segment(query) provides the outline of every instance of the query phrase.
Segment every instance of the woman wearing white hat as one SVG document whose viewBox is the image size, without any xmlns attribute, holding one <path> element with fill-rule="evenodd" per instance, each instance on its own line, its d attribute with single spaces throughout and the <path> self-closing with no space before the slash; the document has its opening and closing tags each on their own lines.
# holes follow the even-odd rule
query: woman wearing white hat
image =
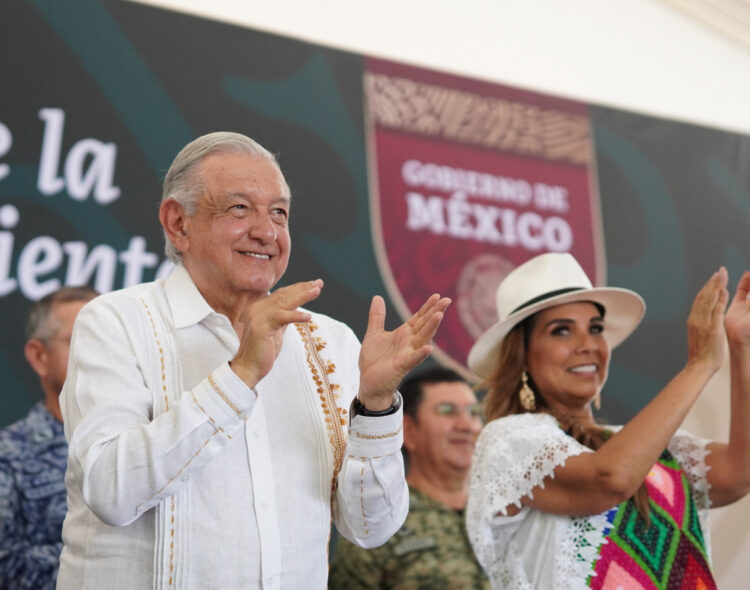
<svg viewBox="0 0 750 590">
<path fill-rule="evenodd" d="M 735 502 L 750 490 L 750 273 L 744 273 L 728 311 L 727 273 L 723 268 L 714 274 L 696 296 L 688 320 L 688 360 L 683 370 L 635 417 L 623 427 L 600 426 L 594 421 L 591 405 L 596 404 L 607 377 L 610 352 L 636 328 L 646 308 L 642 299 L 629 289 L 595 288 L 570 254 L 543 254 L 521 265 L 506 277 L 496 293 L 500 321 L 477 340 L 469 355 L 469 367 L 486 381 L 485 413 L 488 420 L 475 449 L 467 516 L 468 534 L 478 558 L 496 588 L 522 589 L 635 588 L 716 588 L 709 564 L 707 508 Z M 730 444 L 703 441 L 677 429 L 723 359 L 725 334 L 729 341 L 732 378 Z"/>
</svg>

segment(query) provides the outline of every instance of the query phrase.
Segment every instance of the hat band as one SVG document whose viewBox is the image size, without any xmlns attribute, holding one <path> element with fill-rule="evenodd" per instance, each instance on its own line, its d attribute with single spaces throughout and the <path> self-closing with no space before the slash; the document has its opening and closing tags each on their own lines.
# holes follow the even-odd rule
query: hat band
<svg viewBox="0 0 750 590">
<path fill-rule="evenodd" d="M 514 309 L 509 315 L 509 316 L 525 308 L 537 303 L 556 296 L 572 292 L 585 290 L 585 287 L 570 287 L 548 292 L 540 295 L 529 300 Z"/>
</svg>

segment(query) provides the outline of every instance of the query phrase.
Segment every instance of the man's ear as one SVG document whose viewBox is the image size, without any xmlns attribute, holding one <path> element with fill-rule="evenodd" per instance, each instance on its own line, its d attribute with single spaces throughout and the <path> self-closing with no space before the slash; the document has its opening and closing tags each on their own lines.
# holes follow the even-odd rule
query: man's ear
<svg viewBox="0 0 750 590">
<path fill-rule="evenodd" d="M 178 251 L 182 253 L 186 252 L 189 248 L 189 238 L 187 234 L 187 216 L 182 205 L 173 199 L 166 199 L 161 204 L 159 210 L 159 220 L 165 232 L 167 239 L 169 239 Z"/>
<path fill-rule="evenodd" d="M 410 416 L 405 414 L 403 417 L 403 446 L 408 451 L 412 453 L 417 444 L 416 437 L 417 424 L 414 419 Z"/>
<path fill-rule="evenodd" d="M 24 354 L 27 361 L 32 368 L 42 380 L 46 377 L 47 371 L 48 352 L 44 344 L 39 339 L 31 339 L 24 345 Z"/>
</svg>

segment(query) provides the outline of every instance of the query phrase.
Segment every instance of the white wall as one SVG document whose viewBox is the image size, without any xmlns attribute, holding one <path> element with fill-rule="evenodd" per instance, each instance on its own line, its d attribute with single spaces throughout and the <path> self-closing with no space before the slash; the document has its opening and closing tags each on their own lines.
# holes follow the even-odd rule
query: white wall
<svg viewBox="0 0 750 590">
<path fill-rule="evenodd" d="M 364 54 L 632 111 L 750 134 L 750 50 L 732 42 L 660 0 L 379 0 L 366 2 L 358 0 L 136 0 L 143 2 Z M 747 588 L 747 563 L 750 558 L 750 496 L 734 506 L 714 511 L 712 526 L 713 556 L 720 589 Z M 687 429 L 708 438 L 724 437 L 727 431 L 728 381 L 725 369 L 714 382 L 716 391 L 705 394 L 686 423 Z"/>
</svg>

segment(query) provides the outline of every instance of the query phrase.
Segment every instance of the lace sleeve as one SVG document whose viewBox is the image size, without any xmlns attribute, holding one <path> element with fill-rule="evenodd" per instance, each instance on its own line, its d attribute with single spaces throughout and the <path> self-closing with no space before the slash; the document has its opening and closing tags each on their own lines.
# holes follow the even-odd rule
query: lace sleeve
<svg viewBox="0 0 750 590">
<path fill-rule="evenodd" d="M 552 475 L 555 468 L 564 463 L 568 457 L 591 451 L 561 431 L 553 417 L 542 414 L 521 414 L 498 419 L 487 424 L 480 435 L 475 449 L 470 482 L 470 492 L 466 515 L 467 529 L 470 540 L 481 564 L 492 578 L 496 579 L 497 570 L 506 568 L 511 560 L 506 553 L 512 547 L 511 538 L 529 511 L 525 509 L 513 517 L 505 517 L 507 507 L 512 504 L 520 507 L 520 500 L 527 495 L 532 496 L 534 487 L 544 486 L 544 480 Z M 504 575 L 513 575 L 510 571 L 505 571 Z M 505 562 L 505 566 L 500 568 L 501 562 Z"/>
<path fill-rule="evenodd" d="M 680 429 L 675 434 L 668 445 L 668 449 L 679 463 L 689 481 L 694 501 L 696 505 L 707 552 L 710 560 L 711 556 L 711 547 L 709 509 L 711 508 L 710 493 L 711 488 L 707 475 L 710 468 L 706 462 L 706 458 L 710 452 L 707 447 L 709 441 L 693 435 L 684 430 Z"/>
<path fill-rule="evenodd" d="M 485 507 L 491 516 L 498 513 L 505 514 L 506 506 L 513 504 L 519 507 L 521 498 L 527 495 L 533 496 L 532 489 L 538 486 L 544 487 L 544 479 L 552 475 L 554 469 L 564 463 L 568 457 L 591 451 L 561 431 L 553 417 L 540 414 L 524 414 L 511 416 L 491 422 L 484 429 L 477 443 L 471 478 L 471 494 L 485 499 Z"/>
<path fill-rule="evenodd" d="M 694 500 L 698 509 L 703 510 L 709 509 L 711 505 L 709 496 L 710 486 L 707 475 L 709 468 L 705 460 L 709 453 L 707 446 L 709 441 L 695 436 L 685 431 L 680 429 L 675 434 L 671 440 L 668 449 L 679 463 L 686 475 L 692 489 Z"/>
</svg>

